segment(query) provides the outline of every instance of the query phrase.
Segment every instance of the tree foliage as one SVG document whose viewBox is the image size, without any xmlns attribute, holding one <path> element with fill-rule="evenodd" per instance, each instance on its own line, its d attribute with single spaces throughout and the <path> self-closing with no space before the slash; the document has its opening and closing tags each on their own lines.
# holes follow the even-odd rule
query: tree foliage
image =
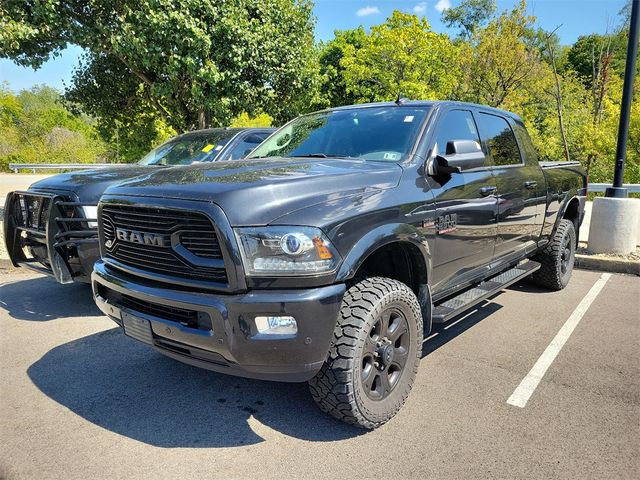
<svg viewBox="0 0 640 480">
<path fill-rule="evenodd" d="M 324 44 L 320 43 L 319 63 L 321 79 L 321 95 L 324 100 L 324 106 L 332 106 L 349 105 L 357 102 L 358 99 L 354 93 L 348 91 L 344 73 L 346 69 L 341 63 L 349 46 L 353 48 L 350 52 L 357 51 L 363 47 L 367 38 L 367 34 L 362 26 L 355 29 L 342 31 L 338 30 L 334 31 L 334 38 L 330 41 Z"/>
<path fill-rule="evenodd" d="M 540 78 L 545 67 L 540 58 L 539 49 L 529 46 L 528 41 L 533 35 L 532 30 L 534 18 L 526 14 L 526 3 L 522 0 L 511 12 L 505 12 L 490 21 L 486 28 L 476 30 L 472 36 L 468 48 L 469 54 L 465 56 L 465 82 L 461 95 L 464 99 L 496 107 L 506 108 L 508 104 L 513 104 L 516 97 L 530 94 L 535 85 L 532 80 Z"/>
<path fill-rule="evenodd" d="M 345 46 L 340 64 L 344 69 L 344 79 L 347 93 L 352 95 L 358 101 L 374 101 L 391 100 L 398 96 L 406 96 L 412 98 L 445 98 L 454 90 L 459 74 L 459 48 L 451 42 L 447 35 L 433 32 L 427 20 L 410 14 L 394 11 L 385 23 L 371 28 L 371 32 L 364 37 L 360 49 L 351 43 Z"/>
<path fill-rule="evenodd" d="M 23 91 L 16 95 L 11 92 L 5 84 L 0 89 L 0 170 L 7 171 L 9 163 L 89 163 L 105 159 L 107 147 L 97 134 L 90 119 L 85 116 L 74 115 L 61 103 L 59 93 L 50 87 L 39 86 Z"/>
<path fill-rule="evenodd" d="M 37 2 L 6 0 L 0 4 L 0 56 L 36 67 L 69 44 L 81 45 L 86 53 L 64 95 L 64 106 L 40 91 L 14 95 L 2 89 L 0 158 L 33 158 L 47 154 L 54 158 L 69 145 L 78 150 L 66 153 L 68 159 L 93 158 L 135 160 L 156 143 L 176 132 L 207 125 L 277 125 L 303 111 L 366 101 L 393 100 L 399 95 L 415 99 L 455 99 L 487 104 L 515 112 L 525 120 L 542 160 L 569 158 L 583 162 L 593 181 L 611 181 L 628 32 L 628 8 L 620 12 L 619 25 L 606 34 L 585 34 L 572 45 L 561 46 L 557 29 L 550 33 L 540 28 L 522 0 L 509 10 L 497 12 L 495 0 L 465 0 L 442 13 L 443 22 L 461 33 L 454 38 L 433 32 L 427 19 L 397 11 L 378 26 L 335 32 L 334 39 L 314 45 L 311 0 L 140 0 L 134 3 L 130 0 L 41 0 Z M 640 183 L 640 80 L 638 76 L 632 107 L 625 181 Z M 38 120 L 30 104 L 48 105 Z M 108 147 L 97 139 L 96 132 L 108 143 Z"/>
<path fill-rule="evenodd" d="M 488 22 L 496 10 L 496 0 L 463 0 L 459 6 L 443 10 L 441 17 L 444 24 L 449 27 L 456 27 L 461 29 L 461 35 L 468 38 L 480 27 Z"/>
<path fill-rule="evenodd" d="M 273 123 L 273 119 L 268 114 L 264 113 L 260 113 L 254 116 L 251 116 L 245 112 L 244 112 L 232 120 L 229 126 L 232 127 L 270 127 Z"/>
<path fill-rule="evenodd" d="M 27 3 L 17 0 L 6 0 L 3 4 L 0 38 L 1 55 L 24 65 L 37 66 L 69 44 L 79 45 L 89 53 L 75 78 L 72 96 L 84 106 L 89 113 L 117 112 L 120 105 L 134 93 L 139 97 L 136 113 L 142 107 L 158 116 L 177 131 L 185 131 L 196 126 L 225 125 L 235 116 L 244 111 L 262 110 L 281 121 L 297 114 L 303 104 L 300 100 L 315 90 L 316 74 L 311 3 L 307 0 L 184 0 L 177 3 L 172 0 L 108 0 L 97 2 L 90 0 L 45 0 Z M 123 92 L 113 92 L 114 83 L 122 83 Z"/>
</svg>

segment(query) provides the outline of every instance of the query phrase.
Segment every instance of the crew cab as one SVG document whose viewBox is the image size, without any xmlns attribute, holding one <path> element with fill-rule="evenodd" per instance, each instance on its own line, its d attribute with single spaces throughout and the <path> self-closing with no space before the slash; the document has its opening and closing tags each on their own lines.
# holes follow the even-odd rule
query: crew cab
<svg viewBox="0 0 640 480">
<path fill-rule="evenodd" d="M 422 354 L 422 343 L 435 322 L 446 322 L 514 282 L 531 275 L 536 283 L 555 290 L 565 288 L 571 276 L 587 186 L 585 175 L 578 162 L 540 163 L 522 119 L 511 113 L 472 103 L 403 101 L 342 107 L 301 116 L 278 130 L 242 161 L 161 170 L 108 188 L 100 201 L 98 217 L 102 258 L 94 265 L 93 290 L 96 304 L 130 336 L 179 361 L 227 374 L 281 381 L 308 381 L 312 396 L 322 410 L 350 424 L 372 429 L 389 420 L 400 408 L 411 390 Z"/>
<path fill-rule="evenodd" d="M 238 159 L 243 157 L 273 132 L 275 128 L 216 128 L 189 132 L 172 138 L 150 152 L 135 165 L 117 164 L 110 168 L 92 169 L 56 175 L 34 183 L 25 191 L 10 192 L 5 201 L 4 236 L 8 253 L 14 266 L 27 267 L 52 276 L 60 283 L 89 282 L 94 263 L 99 257 L 96 216 L 98 200 L 107 187 L 120 181 L 149 173 L 159 167 Z"/>
</svg>

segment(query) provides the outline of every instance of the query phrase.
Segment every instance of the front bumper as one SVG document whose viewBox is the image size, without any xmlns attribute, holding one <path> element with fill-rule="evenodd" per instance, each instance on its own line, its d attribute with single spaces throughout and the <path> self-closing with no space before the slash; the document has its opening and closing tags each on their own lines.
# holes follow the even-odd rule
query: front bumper
<svg viewBox="0 0 640 480">
<path fill-rule="evenodd" d="M 275 290 L 255 290 L 239 294 L 219 294 L 195 292 L 179 289 L 159 288 L 156 284 L 110 268 L 101 260 L 95 264 L 92 279 L 94 299 L 101 310 L 123 328 L 125 334 L 151 345 L 160 352 L 177 360 L 203 368 L 233 375 L 270 380 L 295 382 L 308 380 L 319 371 L 328 353 L 345 288 L 344 284 L 307 289 Z M 297 320 L 298 333 L 288 338 L 268 339 L 258 334 L 254 320 L 258 315 L 291 315 Z"/>
<path fill-rule="evenodd" d="M 87 204 L 76 201 L 68 195 L 36 191 L 16 191 L 8 194 L 5 205 L 4 226 L 4 236 L 8 255 L 14 266 L 27 267 L 52 276 L 60 283 L 70 283 L 74 281 L 89 281 L 93 264 L 100 257 L 97 228 L 90 226 L 96 219 L 85 219 L 81 208 Z"/>
</svg>

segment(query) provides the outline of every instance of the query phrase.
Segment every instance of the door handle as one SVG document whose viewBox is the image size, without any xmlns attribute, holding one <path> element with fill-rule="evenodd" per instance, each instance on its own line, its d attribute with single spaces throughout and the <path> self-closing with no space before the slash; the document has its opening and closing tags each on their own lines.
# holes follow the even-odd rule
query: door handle
<svg viewBox="0 0 640 480">
<path fill-rule="evenodd" d="M 496 192 L 497 191 L 497 187 L 495 186 L 484 186 L 486 187 L 481 187 L 480 190 L 481 195 L 486 196 L 490 195 Z"/>
<path fill-rule="evenodd" d="M 527 189 L 534 189 L 537 185 L 537 181 L 526 181 L 525 180 L 524 185 Z"/>
</svg>

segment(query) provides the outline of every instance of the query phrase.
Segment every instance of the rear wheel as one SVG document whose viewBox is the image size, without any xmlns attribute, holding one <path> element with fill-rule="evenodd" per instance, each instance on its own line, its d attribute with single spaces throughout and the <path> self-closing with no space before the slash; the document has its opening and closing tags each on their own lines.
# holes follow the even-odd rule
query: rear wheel
<svg viewBox="0 0 640 480">
<path fill-rule="evenodd" d="M 343 421 L 364 428 L 372 429 L 381 425 L 394 416 L 404 403 L 413 385 L 421 355 L 422 333 L 422 319 L 420 306 L 416 297 L 409 287 L 398 281 L 380 277 L 373 277 L 359 282 L 349 288 L 344 297 L 328 358 L 319 373 L 309 381 L 310 390 L 314 399 L 322 410 Z"/>
<path fill-rule="evenodd" d="M 533 274 L 532 278 L 535 283 L 544 287 L 555 290 L 560 290 L 566 287 L 570 280 L 575 260 L 576 236 L 575 228 L 573 222 L 566 219 L 562 219 L 551 242 L 538 254 L 532 259 L 541 263 L 541 268 Z"/>
</svg>

